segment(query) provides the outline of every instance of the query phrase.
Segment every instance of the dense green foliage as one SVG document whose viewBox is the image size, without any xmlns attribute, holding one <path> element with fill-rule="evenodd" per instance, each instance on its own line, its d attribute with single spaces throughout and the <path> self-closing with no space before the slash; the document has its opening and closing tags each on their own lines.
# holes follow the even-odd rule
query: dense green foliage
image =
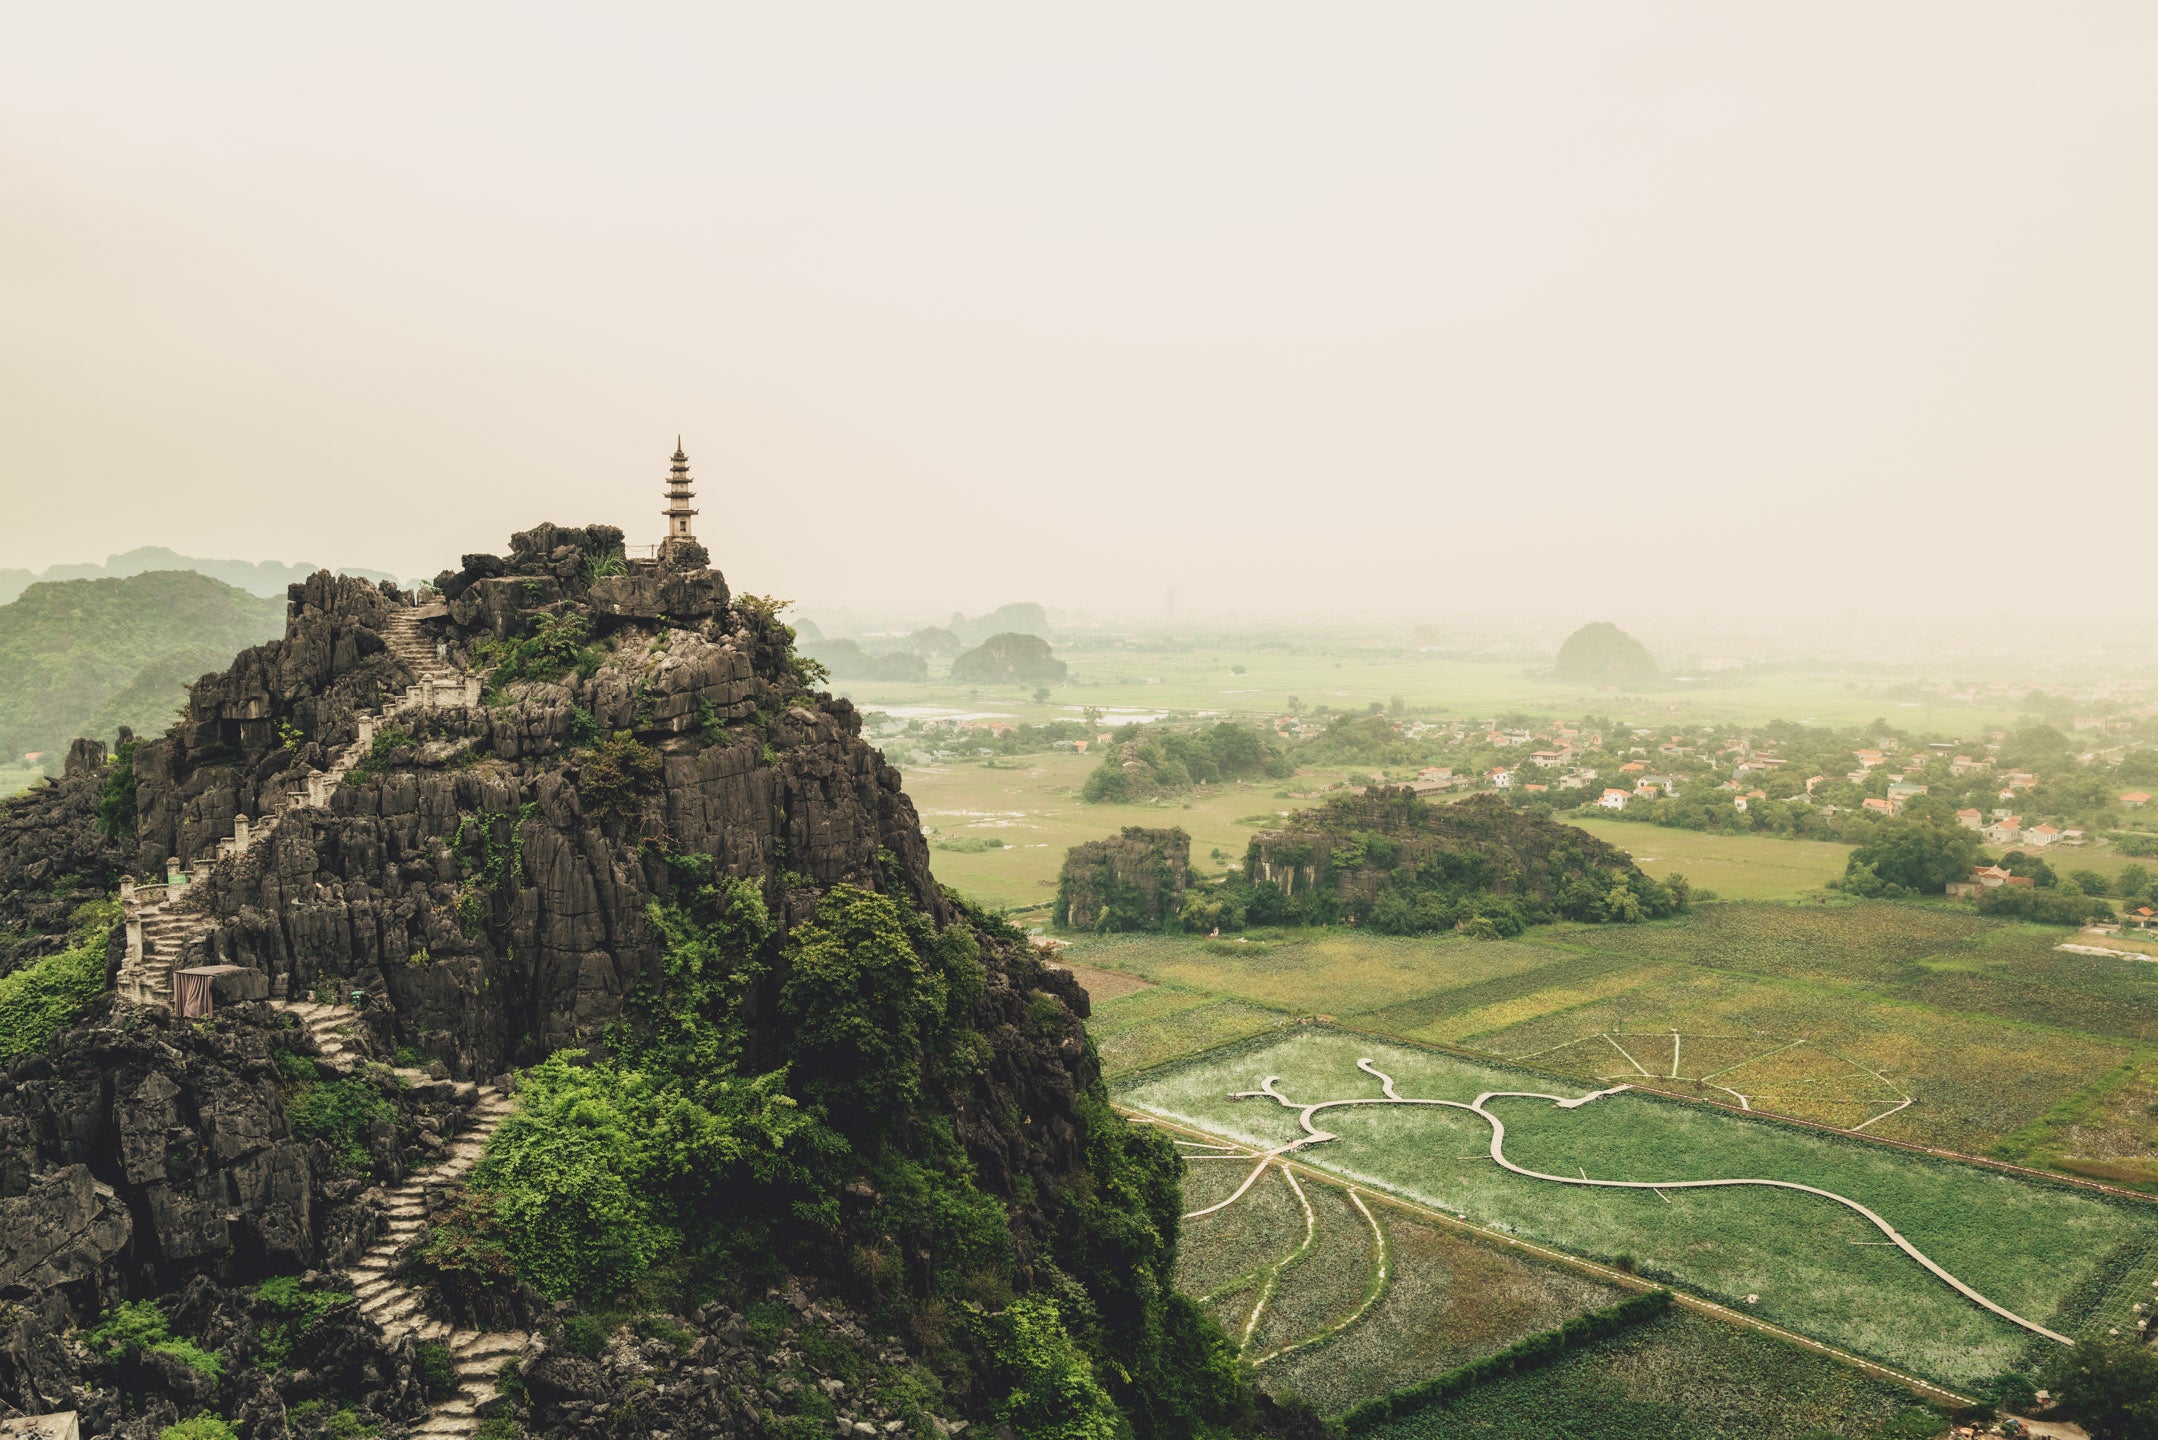
<svg viewBox="0 0 2158 1440">
<path fill-rule="evenodd" d="M 658 752 L 636 740 L 629 731 L 620 731 L 598 742 L 582 765 L 579 792 L 588 811 L 604 821 L 622 823 L 635 814 L 661 778 L 662 762 Z"/>
<path fill-rule="evenodd" d="M 1659 677 L 1655 661 L 1641 642 L 1609 622 L 1592 622 L 1574 631 L 1560 647 L 1553 672 L 1555 679 L 1600 686 L 1638 686 L 1652 683 Z"/>
<path fill-rule="evenodd" d="M 131 839 L 136 831 L 137 785 L 134 761 L 137 742 L 129 737 L 116 745 L 105 783 L 100 792 L 98 819 L 99 830 L 108 838 L 118 840 Z"/>
<path fill-rule="evenodd" d="M 122 724 L 146 733 L 161 733 L 185 698 L 185 683 L 228 662 L 233 653 L 278 635 L 284 620 L 284 601 L 262 599 L 199 574 L 171 570 L 122 578 L 34 584 L 0 610 L 0 671 L 8 680 L 0 690 L 0 757 L 34 751 L 61 753 L 77 735 L 109 740 Z"/>
<path fill-rule="evenodd" d="M 304 1081 L 295 1086 L 287 1098 L 286 1110 L 293 1134 L 300 1139 L 324 1141 L 346 1164 L 363 1168 L 370 1163 L 369 1131 L 375 1122 L 395 1120 L 396 1110 L 371 1081 L 358 1077 L 341 1080 Z"/>
<path fill-rule="evenodd" d="M 71 1024 L 104 989 L 108 968 L 108 945 L 112 929 L 119 919 L 119 902 L 110 900 L 81 905 L 74 913 L 69 948 L 34 961 L 0 978 L 0 1062 L 43 1049 L 59 1031 Z"/>
<path fill-rule="evenodd" d="M 1215 1434 L 1249 1402 L 1217 1330 L 1169 1288 L 1179 1210 L 1178 1161 L 1166 1140 L 1122 1123 L 1099 1094 L 1080 1097 L 1086 1168 L 1058 1187 L 1027 1285 L 1012 1235 L 1010 1202 L 984 1190 L 958 1134 L 959 1105 L 995 1052 L 972 1018 L 984 999 L 983 935 L 1017 936 L 977 913 L 941 929 L 916 908 L 881 893 L 836 885 L 782 939 L 752 883 L 713 879 L 708 857 L 673 855 L 667 863 L 676 883 L 647 916 L 662 950 L 657 971 L 607 1037 L 607 1058 L 560 1051 L 526 1073 L 515 1113 L 495 1132 L 463 1206 L 423 1246 L 421 1265 L 441 1287 L 496 1284 L 514 1273 L 551 1297 L 592 1301 L 624 1293 L 662 1269 L 693 1293 L 725 1293 L 791 1271 L 822 1276 L 877 1321 L 955 1348 L 996 1412 L 1028 1440 L 1112 1440 L 1133 1423 L 1148 1438 Z M 1068 1013 L 1039 995 L 998 1043 L 1025 1047 L 1067 1034 Z"/>
<path fill-rule="evenodd" d="M 1579 829 L 1531 811 L 1516 810 L 1497 796 L 1480 796 L 1455 804 L 1429 804 L 1405 790 L 1374 789 L 1300 812 L 1281 831 L 1263 832 L 1251 840 L 1243 871 L 1225 887 L 1226 914 L 1229 924 L 1324 924 L 1347 920 L 1386 934 L 1416 934 L 1458 928 L 1484 939 L 1518 935 L 1526 926 L 1562 918 L 1591 922 L 1631 922 L 1674 914 L 1690 902 L 1682 876 L 1659 882 L 1642 873 L 1626 854 Z"/>
<path fill-rule="evenodd" d="M 352 1300 L 350 1292 L 308 1287 L 299 1276 L 278 1276 L 259 1283 L 255 1292 L 269 1318 L 258 1319 L 257 1334 L 261 1362 L 275 1369 L 287 1365 L 295 1342 L 315 1327 L 333 1309 Z"/>
<path fill-rule="evenodd" d="M 473 666 L 487 671 L 490 694 L 517 682 L 552 682 L 573 674 L 587 678 L 597 671 L 603 656 L 591 642 L 590 626 L 581 612 L 568 610 L 536 614 L 524 635 L 506 639 L 485 639 L 473 646 Z"/>
<path fill-rule="evenodd" d="M 2056 1358 L 2048 1373 L 2052 1388 L 2065 1411 L 2090 1434 L 2093 1440 L 2151 1440 L 2158 1435 L 2158 1355 L 2140 1340 L 2096 1335 L 2081 1338 L 2074 1350 Z"/>
<path fill-rule="evenodd" d="M 1575 1317 L 1558 1328 L 1526 1337 L 1500 1351 L 1445 1372 L 1429 1380 L 1359 1404 L 1343 1415 L 1342 1424 L 1350 1435 L 1361 1435 L 1383 1422 L 1402 1417 L 1438 1403 L 1487 1380 L 1532 1369 L 1550 1362 L 1566 1351 L 1610 1337 L 1631 1326 L 1659 1317 L 1671 1307 L 1671 1292 L 1659 1289 L 1636 1295 L 1605 1308 Z"/>
<path fill-rule="evenodd" d="M 982 977 L 974 938 L 962 928 L 910 934 L 897 906 L 885 896 L 841 885 L 824 895 L 814 920 L 789 936 L 781 1009 L 793 1022 L 792 1055 L 798 1092 L 821 1105 L 844 1129 L 912 1112 L 941 1041 L 981 994 Z"/>
<path fill-rule="evenodd" d="M 218 1416 L 203 1414 L 173 1424 L 160 1431 L 158 1440 L 236 1440 L 236 1433 L 230 1424 Z"/>
<path fill-rule="evenodd" d="M 1964 879 L 1981 854 L 1980 837 L 1976 832 L 1937 816 L 1890 819 L 1880 823 L 1869 838 L 1851 853 L 1841 888 L 1863 897 L 1893 897 L 1911 893 L 1940 894 L 1949 882 Z"/>
<path fill-rule="evenodd" d="M 1000 1313 L 982 1320 L 980 1327 L 987 1352 L 1009 1391 L 995 1419 L 1036 1440 L 1118 1440 L 1124 1429 L 1123 1417 L 1097 1378 L 1087 1358 L 1074 1341 L 1056 1305 L 1044 1297 L 1016 1299 Z"/>
<path fill-rule="evenodd" d="M 116 1304 L 85 1337 L 92 1350 L 115 1357 L 131 1347 L 170 1355 L 198 1373 L 216 1380 L 224 1374 L 221 1360 L 192 1341 L 172 1334 L 169 1320 L 157 1300 L 145 1300 Z"/>
<path fill-rule="evenodd" d="M 1267 736 L 1252 728 L 1232 721 L 1195 730 L 1155 724 L 1123 726 L 1082 789 L 1082 799 L 1095 803 L 1133 803 L 1188 791 L 1194 786 L 1288 776 L 1294 768 Z"/>
</svg>

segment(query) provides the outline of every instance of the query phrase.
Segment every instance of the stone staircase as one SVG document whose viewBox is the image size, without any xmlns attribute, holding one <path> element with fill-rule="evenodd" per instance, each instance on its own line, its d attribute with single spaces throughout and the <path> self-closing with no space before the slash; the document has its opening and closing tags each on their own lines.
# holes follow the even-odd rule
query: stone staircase
<svg viewBox="0 0 2158 1440">
<path fill-rule="evenodd" d="M 122 880 L 121 895 L 127 931 L 127 946 L 116 986 L 122 999 L 132 1003 L 177 1008 L 175 971 L 189 943 L 210 932 L 213 918 L 181 905 L 190 886 L 203 880 L 214 867 L 243 855 L 274 833 L 280 816 L 290 809 L 325 807 L 332 793 L 372 749 L 378 731 L 389 718 L 407 709 L 478 705 L 483 680 L 446 665 L 423 637 L 420 622 L 447 612 L 438 607 L 400 607 L 393 612 L 383 631 L 390 651 L 420 678 L 384 706 L 382 713 L 360 712 L 357 738 L 334 753 L 326 770 L 310 774 L 278 800 L 269 812 L 256 818 L 236 816 L 233 836 L 219 841 L 214 855 L 198 856 L 184 866 L 178 857 L 169 860 L 163 883 L 138 884 L 130 878 Z"/>
<path fill-rule="evenodd" d="M 257 819 L 237 817 L 233 836 L 220 841 L 214 854 L 185 865 L 172 859 L 163 884 L 121 883 L 128 944 L 116 986 L 123 1001 L 178 1009 L 177 970 L 188 945 L 213 929 L 214 917 L 183 904 L 190 887 L 274 834 L 278 821 L 288 810 L 326 806 L 333 791 L 370 752 L 380 728 L 398 712 L 415 708 L 478 705 L 482 680 L 445 664 L 420 631 L 420 622 L 442 611 L 407 609 L 394 611 L 384 631 L 390 651 L 419 678 L 378 713 L 360 713 L 356 740 L 334 752 L 329 767 L 292 788 L 272 811 Z M 477 1408 L 489 1398 L 502 1363 L 524 1350 L 526 1334 L 460 1330 L 421 1314 L 419 1295 L 392 1276 L 398 1255 L 426 1229 L 426 1190 L 460 1182 L 483 1154 L 488 1139 L 513 1105 L 507 1090 L 490 1084 L 479 1087 L 475 1126 L 452 1141 L 438 1165 L 413 1175 L 389 1194 L 387 1231 L 341 1277 L 352 1286 L 362 1312 L 379 1324 L 392 1341 L 410 1333 L 416 1340 L 443 1342 L 450 1354 L 458 1391 L 436 1405 L 412 1435 L 432 1440 L 473 1436 L 481 1423 Z M 270 1003 L 299 1018 L 328 1062 L 350 1064 L 358 1055 L 350 1035 L 360 1013 L 350 1006 L 281 997 Z M 390 1067 L 409 1084 L 427 1079 L 423 1070 Z"/>
<path fill-rule="evenodd" d="M 479 704 L 481 678 L 456 669 L 423 635 L 421 621 L 447 613 L 443 607 L 435 606 L 422 609 L 399 609 L 393 613 L 383 632 L 391 653 L 420 677 L 389 710 L 389 714 L 404 708 Z"/>
<path fill-rule="evenodd" d="M 498 1087 L 481 1087 L 475 1127 L 454 1139 L 438 1166 L 413 1175 L 389 1194 L 387 1230 L 342 1277 L 352 1285 L 362 1313 L 377 1323 L 392 1342 L 408 1334 L 420 1342 L 440 1342 L 447 1348 L 456 1380 L 456 1394 L 435 1403 L 430 1416 L 411 1432 L 421 1437 L 462 1437 L 474 1434 L 481 1423 L 476 1409 L 493 1394 L 493 1382 L 505 1361 L 521 1353 L 529 1337 L 523 1332 L 486 1332 L 458 1329 L 422 1314 L 420 1295 L 393 1275 L 400 1252 L 418 1239 L 427 1226 L 426 1190 L 462 1181 L 484 1152 L 489 1137 L 512 1108 L 510 1096 Z"/>
<path fill-rule="evenodd" d="M 479 1086 L 474 1126 L 453 1140 L 436 1166 L 413 1174 L 387 1195 L 385 1233 L 340 1278 L 352 1288 L 362 1313 L 378 1324 L 392 1343 L 409 1333 L 416 1341 L 444 1343 L 448 1351 L 458 1387 L 455 1394 L 434 1404 L 430 1416 L 411 1432 L 418 1437 L 467 1437 L 477 1432 L 480 1421 L 476 1408 L 490 1397 L 494 1380 L 504 1362 L 522 1352 L 528 1337 L 522 1332 L 485 1332 L 457 1329 L 422 1314 L 420 1295 L 393 1276 L 400 1253 L 426 1230 L 427 1190 L 461 1182 L 483 1154 L 488 1140 L 514 1105 L 508 1093 L 496 1085 Z M 350 1051 L 349 1028 L 359 1016 L 353 1007 L 308 1001 L 272 1001 L 275 1006 L 299 1018 L 328 1061 L 335 1062 Z M 425 1072 L 407 1067 L 391 1067 L 410 1084 L 425 1080 Z"/>
</svg>

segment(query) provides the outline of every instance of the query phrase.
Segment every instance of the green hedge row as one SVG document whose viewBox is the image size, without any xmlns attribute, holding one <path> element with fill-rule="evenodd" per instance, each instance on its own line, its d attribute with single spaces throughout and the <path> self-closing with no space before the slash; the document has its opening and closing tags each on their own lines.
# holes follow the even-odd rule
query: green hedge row
<svg viewBox="0 0 2158 1440">
<path fill-rule="evenodd" d="M 1570 1349 L 1600 1340 L 1665 1313 L 1672 1301 L 1671 1292 L 1659 1288 L 1574 1318 L 1558 1328 L 1528 1336 L 1503 1350 L 1442 1373 L 1429 1380 L 1360 1403 L 1343 1415 L 1341 1424 L 1350 1436 L 1363 1434 L 1382 1422 L 1408 1415 L 1449 1398 L 1487 1380 L 1540 1366 Z"/>
</svg>

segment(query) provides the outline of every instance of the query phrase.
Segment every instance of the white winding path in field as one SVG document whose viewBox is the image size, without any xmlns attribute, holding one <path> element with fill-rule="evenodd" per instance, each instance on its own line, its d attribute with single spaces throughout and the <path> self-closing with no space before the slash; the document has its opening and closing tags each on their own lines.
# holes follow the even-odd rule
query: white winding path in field
<svg viewBox="0 0 2158 1440">
<path fill-rule="evenodd" d="M 1484 1107 L 1496 1098 L 1546 1099 L 1563 1109 L 1573 1109 L 1632 1087 L 1624 1083 L 1572 1099 L 1538 1092 L 1483 1092 L 1472 1102 L 1401 1097 L 1392 1079 L 1376 1068 L 1368 1058 L 1360 1058 L 1356 1067 L 1379 1080 L 1383 1098 L 1368 1097 L 1299 1104 L 1278 1091 L 1279 1075 L 1266 1076 L 1257 1091 L 1238 1092 L 1230 1098 L 1270 1098 L 1297 1113 L 1303 1137 L 1259 1155 L 1259 1163 L 1231 1197 L 1185 1217 L 1193 1218 L 1226 1208 L 1239 1200 L 1278 1157 L 1339 1138 L 1315 1124 L 1313 1117 L 1320 1111 L 1337 1107 L 1403 1105 L 1464 1109 L 1483 1118 L 1491 1126 L 1490 1158 L 1505 1169 L 1526 1177 L 1573 1186 L 1657 1191 L 1748 1186 L 1790 1190 L 1822 1197 L 1852 1210 L 1874 1225 L 1890 1242 L 1963 1297 L 2018 1326 L 2063 1345 L 2074 1345 L 2071 1339 L 2023 1317 L 1979 1293 L 1923 1253 L 1875 1211 L 1841 1194 L 1798 1183 L 1771 1179 L 1743 1178 L 1657 1182 L 1602 1180 L 1559 1176 L 1531 1170 L 1508 1159 L 1503 1152 L 1506 1129 L 1500 1118 Z"/>
</svg>

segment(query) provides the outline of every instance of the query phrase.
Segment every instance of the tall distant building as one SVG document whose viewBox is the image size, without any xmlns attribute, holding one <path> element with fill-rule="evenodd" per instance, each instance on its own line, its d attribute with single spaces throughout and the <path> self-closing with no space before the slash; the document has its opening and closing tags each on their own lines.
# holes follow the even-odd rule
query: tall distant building
<svg viewBox="0 0 2158 1440">
<path fill-rule="evenodd" d="M 696 543 L 691 524 L 692 517 L 700 512 L 690 506 L 693 492 L 687 457 L 678 434 L 677 448 L 673 455 L 666 493 L 668 505 L 661 513 L 667 522 L 666 538 L 660 544 L 660 558 L 672 561 L 679 546 Z"/>
</svg>

